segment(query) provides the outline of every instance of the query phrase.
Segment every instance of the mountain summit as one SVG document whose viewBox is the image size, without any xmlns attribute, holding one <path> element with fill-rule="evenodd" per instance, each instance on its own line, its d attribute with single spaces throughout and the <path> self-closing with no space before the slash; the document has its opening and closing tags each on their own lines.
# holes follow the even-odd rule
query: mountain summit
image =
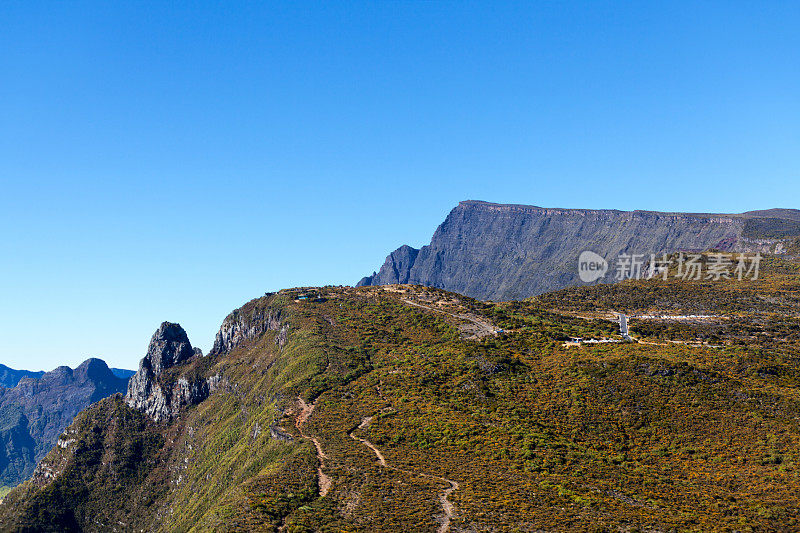
<svg viewBox="0 0 800 533">
<path fill-rule="evenodd" d="M 445 289 L 481 299 L 497 301 L 519 299 L 579 284 L 577 264 L 580 253 L 589 249 L 610 261 L 622 254 L 653 254 L 714 249 L 731 252 L 783 253 L 800 233 L 800 211 L 791 209 L 775 209 L 737 214 L 683 213 L 549 208 L 511 204 L 498 204 L 471 200 L 461 202 L 435 231 L 430 244 L 419 249 L 404 245 L 390 254 L 379 271 L 361 279 L 357 285 L 417 284 Z M 611 270 L 598 282 L 612 282 L 615 272 Z"/>
<path fill-rule="evenodd" d="M 207 397 L 213 385 L 212 381 L 190 379 L 183 375 L 178 376 L 170 370 L 196 357 L 201 359 L 202 353 L 198 348 L 193 348 L 184 329 L 177 323 L 163 322 L 152 337 L 146 355 L 141 361 L 138 371 L 131 377 L 125 399 L 128 405 L 147 414 L 156 421 L 168 419 L 174 416 L 182 406 L 196 403 Z"/>
<path fill-rule="evenodd" d="M 77 413 L 98 400 L 125 390 L 127 380 L 116 377 L 102 359 L 90 358 L 74 369 L 64 365 L 35 377 L 22 377 L 16 386 L 11 388 L 0 388 L 0 460 L 0 485 L 13 486 L 28 478 L 39 460 L 53 447 L 62 431 L 70 424 Z"/>
</svg>

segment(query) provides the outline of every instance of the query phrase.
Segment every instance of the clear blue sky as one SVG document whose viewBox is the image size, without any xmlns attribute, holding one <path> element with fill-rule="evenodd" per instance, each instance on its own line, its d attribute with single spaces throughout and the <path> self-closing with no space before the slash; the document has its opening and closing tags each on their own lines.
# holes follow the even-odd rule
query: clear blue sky
<svg viewBox="0 0 800 533">
<path fill-rule="evenodd" d="M 463 199 L 569 207 L 734 212 L 774 206 L 800 208 L 800 2 L 246 2 L 37 2 L 26 0 L 0 3 L 0 362 L 17 368 L 48 369 L 98 355 L 113 365 L 135 368 L 154 330 L 163 319 L 182 323 L 194 343 L 207 351 L 225 314 L 263 292 L 296 285 L 351 284 L 380 266 L 386 254 L 401 244 L 424 245 L 449 210 Z"/>
</svg>

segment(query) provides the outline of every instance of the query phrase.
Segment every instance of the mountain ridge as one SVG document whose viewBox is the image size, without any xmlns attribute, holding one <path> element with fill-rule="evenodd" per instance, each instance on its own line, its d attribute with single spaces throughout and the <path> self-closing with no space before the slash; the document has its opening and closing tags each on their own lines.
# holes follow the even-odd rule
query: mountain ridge
<svg viewBox="0 0 800 533">
<path fill-rule="evenodd" d="M 796 529 L 800 522 L 796 507 L 800 403 L 795 399 L 800 370 L 796 356 L 800 340 L 799 261 L 770 255 L 758 281 L 717 281 L 643 280 L 570 289 L 527 301 L 488 303 L 426 286 L 310 287 L 283 290 L 250 301 L 226 317 L 211 355 L 190 355 L 184 335 L 155 334 L 147 353 L 169 362 L 153 379 L 160 386 L 218 378 L 219 387 L 198 402 L 185 403 L 160 420 L 115 394 L 81 412 L 27 482 L 12 491 L 0 507 L 0 528 L 36 532 L 53 523 L 72 531 L 140 530 L 151 531 L 361 531 L 586 530 L 709 531 Z M 633 320 L 630 333 L 642 342 L 623 342 L 611 309 L 655 315 L 654 306 L 670 314 L 698 313 L 715 317 L 676 324 L 663 318 Z"/>
<path fill-rule="evenodd" d="M 12 388 L 16 386 L 22 378 L 26 377 L 31 378 L 39 378 L 46 372 L 42 371 L 38 371 L 20 370 L 14 369 L 0 363 L 0 386 L 8 388 Z"/>
<path fill-rule="evenodd" d="M 74 369 L 67 366 L 60 366 L 37 377 L 22 377 L 14 387 L 0 389 L 0 470 L 0 485 L 13 486 L 29 478 L 38 462 L 56 442 L 58 436 L 72 421 L 76 414 L 93 403 L 118 392 L 124 392 L 128 380 L 116 377 L 101 359 L 89 358 Z"/>
<path fill-rule="evenodd" d="M 480 200 L 464 200 L 459 202 L 457 207 L 470 206 L 482 206 L 500 211 L 544 212 L 549 214 L 556 213 L 599 214 L 607 213 L 620 214 L 626 213 L 635 214 L 648 214 L 669 216 L 673 215 L 700 218 L 780 218 L 800 220 L 800 210 L 788 208 L 772 208 L 761 210 L 753 210 L 740 213 L 685 212 L 675 211 L 663 211 L 639 209 L 632 210 L 577 208 L 553 207 L 545 207 L 523 204 L 509 204 L 492 202 Z"/>
<path fill-rule="evenodd" d="M 449 290 L 480 299 L 498 301 L 520 299 L 581 283 L 578 276 L 577 263 L 580 253 L 589 249 L 610 261 L 624 253 L 648 255 L 684 251 L 698 252 L 713 249 L 729 252 L 785 253 L 789 248 L 797 247 L 800 234 L 800 210 L 776 209 L 733 214 L 693 213 L 673 213 L 638 210 L 634 211 L 552 208 L 514 204 L 499 204 L 475 200 L 467 200 L 459 203 L 436 229 L 430 243 L 419 249 L 404 245 L 389 254 L 380 270 L 359 280 L 357 286 L 383 285 L 401 283 L 419 284 Z M 614 271 L 610 270 L 598 283 L 613 282 Z"/>
</svg>

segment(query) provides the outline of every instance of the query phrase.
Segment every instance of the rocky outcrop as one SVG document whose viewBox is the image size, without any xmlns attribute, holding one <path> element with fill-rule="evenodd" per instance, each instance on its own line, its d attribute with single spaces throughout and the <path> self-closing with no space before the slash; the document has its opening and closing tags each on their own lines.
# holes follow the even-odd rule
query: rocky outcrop
<svg viewBox="0 0 800 533">
<path fill-rule="evenodd" d="M 245 306 L 230 313 L 225 319 L 216 335 L 213 347 L 210 354 L 215 355 L 224 354 L 229 352 L 244 342 L 258 338 L 266 332 L 270 330 L 278 332 L 275 342 L 282 346 L 285 342 L 287 329 L 281 320 L 280 311 L 268 307 L 250 306 Z"/>
<path fill-rule="evenodd" d="M 201 402 L 215 390 L 219 380 L 218 376 L 207 378 L 195 375 L 182 374 L 180 371 L 188 368 L 175 368 L 193 359 L 202 357 L 202 352 L 192 347 L 184 330 L 178 323 L 163 322 L 151 339 L 147 353 L 140 363 L 139 369 L 129 382 L 125 400 L 128 405 L 147 414 L 156 421 L 168 420 L 178 415 L 183 407 Z"/>
<path fill-rule="evenodd" d="M 116 377 L 102 360 L 93 358 L 87 360 L 73 370 L 65 365 L 36 377 L 22 377 L 16 387 L 0 389 L 0 478 L 0 485 L 14 486 L 28 478 L 39 460 L 56 444 L 58 437 L 80 411 L 102 398 L 125 391 L 127 380 Z"/>
<path fill-rule="evenodd" d="M 403 245 L 388 256 L 379 273 L 375 273 L 362 279 L 359 285 L 379 285 L 393 283 L 408 284 L 412 268 L 420 250 L 411 247 L 407 245 Z M 394 280 L 387 283 L 383 281 Z"/>
<path fill-rule="evenodd" d="M 357 285 L 416 284 L 436 287 L 487 300 L 519 299 L 580 283 L 577 266 L 579 254 L 587 249 L 611 261 L 623 254 L 644 254 L 680 251 L 701 251 L 713 248 L 726 251 L 779 252 L 784 250 L 782 239 L 791 235 L 800 235 L 800 210 L 771 210 L 729 215 L 606 210 L 552 209 L 532 206 L 497 204 L 466 200 L 453 209 L 434 234 L 430 244 L 417 250 L 406 245 L 391 253 L 379 271 L 362 279 Z M 597 282 L 611 282 L 616 273 L 613 267 Z"/>
<path fill-rule="evenodd" d="M 141 364 L 147 364 L 155 375 L 159 375 L 162 371 L 190 358 L 194 355 L 194 351 L 189 341 L 187 334 L 179 324 L 164 322 L 153 335 L 146 355 Z"/>
</svg>

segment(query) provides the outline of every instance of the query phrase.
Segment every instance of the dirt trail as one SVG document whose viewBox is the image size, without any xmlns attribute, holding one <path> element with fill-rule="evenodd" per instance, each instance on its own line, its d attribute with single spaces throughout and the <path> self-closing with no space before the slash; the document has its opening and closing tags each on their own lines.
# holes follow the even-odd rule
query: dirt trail
<svg viewBox="0 0 800 533">
<path fill-rule="evenodd" d="M 303 432 L 302 426 L 308 418 L 315 408 L 315 404 L 307 404 L 302 398 L 298 396 L 298 400 L 301 410 L 295 419 L 295 425 L 301 436 L 306 439 L 311 441 L 314 445 L 316 449 L 317 455 L 320 465 L 318 468 L 319 488 L 319 493 L 320 497 L 325 496 L 329 491 L 332 485 L 332 479 L 323 472 L 324 460 L 327 458 L 319 441 L 316 437 L 309 436 Z"/>
<path fill-rule="evenodd" d="M 438 313 L 447 315 L 458 319 L 465 320 L 475 325 L 479 329 L 473 333 L 475 337 L 479 338 L 490 335 L 495 335 L 499 332 L 492 324 L 487 321 L 468 314 L 455 314 L 418 303 L 404 298 L 402 301 L 410 305 L 426 309 Z"/>
<path fill-rule="evenodd" d="M 371 449 L 375 454 L 378 460 L 380 465 L 387 468 L 390 468 L 385 458 L 378 448 L 373 445 L 372 443 L 365 439 L 355 436 L 353 431 L 348 435 L 355 440 L 360 441 L 364 445 Z M 365 417 L 357 428 L 358 429 L 364 429 L 372 421 L 373 417 Z"/>
<path fill-rule="evenodd" d="M 458 482 L 439 476 L 416 472 L 389 465 L 384 456 L 376 446 L 367 440 L 359 437 L 354 434 L 356 430 L 352 430 L 348 435 L 353 439 L 360 442 L 371 450 L 376 456 L 380 465 L 388 469 L 399 471 L 409 475 L 432 479 L 448 484 L 450 486 L 441 492 L 439 499 L 444 514 L 436 533 L 445 533 L 449 531 L 451 521 L 455 516 L 455 506 L 449 499 L 450 495 L 459 488 Z M 364 417 L 356 429 L 364 429 L 370 424 L 374 417 Z"/>
</svg>

